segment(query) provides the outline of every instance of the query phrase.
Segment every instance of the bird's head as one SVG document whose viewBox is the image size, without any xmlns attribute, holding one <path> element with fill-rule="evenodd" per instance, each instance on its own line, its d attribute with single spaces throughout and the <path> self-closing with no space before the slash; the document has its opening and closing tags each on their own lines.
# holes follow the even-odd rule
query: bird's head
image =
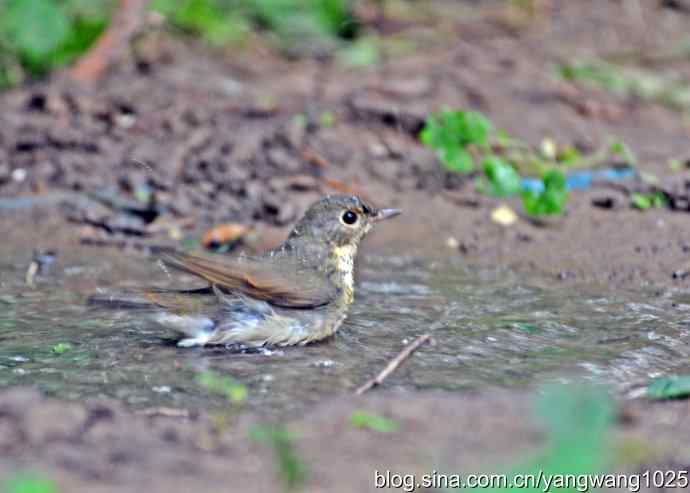
<svg viewBox="0 0 690 493">
<path fill-rule="evenodd" d="M 377 222 L 396 216 L 402 212 L 398 209 L 378 209 L 366 203 L 357 196 L 334 195 L 325 197 L 313 204 L 295 226 L 289 236 L 288 241 L 298 238 L 324 242 L 330 247 L 357 246 L 362 238 L 368 233 Z"/>
</svg>

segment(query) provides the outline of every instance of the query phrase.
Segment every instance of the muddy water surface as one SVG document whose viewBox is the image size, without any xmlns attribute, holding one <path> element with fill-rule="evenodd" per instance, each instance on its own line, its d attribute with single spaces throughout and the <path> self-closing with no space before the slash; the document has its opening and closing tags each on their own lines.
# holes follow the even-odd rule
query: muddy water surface
<svg viewBox="0 0 690 493">
<path fill-rule="evenodd" d="M 271 416 L 296 416 L 312 403 L 333 395 L 350 392 L 375 373 L 409 340 L 431 330 L 436 344 L 420 349 L 385 385 L 399 390 L 442 389 L 458 391 L 487 386 L 522 386 L 546 380 L 565 380 L 580 377 L 606 382 L 621 392 L 653 376 L 690 370 L 690 298 L 678 292 L 650 287 L 611 291 L 602 286 L 539 278 L 525 279 L 512 272 L 468 269 L 455 261 L 404 258 L 386 258 L 369 255 L 360 268 L 357 299 L 347 323 L 333 339 L 312 346 L 282 349 L 258 354 L 236 354 L 224 349 L 178 349 L 156 326 L 128 315 L 85 308 L 84 299 L 94 289 L 169 282 L 167 274 L 147 259 L 88 249 L 60 259 L 49 274 L 38 277 L 34 289 L 24 285 L 27 252 L 5 252 L 0 269 L 0 387 L 32 385 L 61 398 L 114 397 L 138 408 L 154 406 L 193 408 L 223 406 L 222 398 L 210 395 L 195 381 L 198 373 L 209 369 L 233 376 L 249 388 L 247 408 Z M 61 353 L 56 346 L 67 342 L 72 348 Z"/>
</svg>

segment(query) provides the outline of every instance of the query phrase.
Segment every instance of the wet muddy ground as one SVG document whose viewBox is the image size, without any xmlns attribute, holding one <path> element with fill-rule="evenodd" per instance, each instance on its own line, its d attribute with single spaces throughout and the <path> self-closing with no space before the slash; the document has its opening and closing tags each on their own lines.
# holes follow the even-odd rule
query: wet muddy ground
<svg viewBox="0 0 690 493">
<path fill-rule="evenodd" d="M 688 115 L 660 105 L 567 83 L 555 77 L 554 65 L 565 59 L 667 47 L 685 39 L 690 15 L 652 2 L 551 1 L 547 12 L 522 26 L 489 1 L 434 22 L 433 36 L 422 19 L 406 29 L 416 48 L 400 56 L 394 45 L 384 65 L 355 71 L 322 61 L 287 62 L 263 50 L 221 57 L 191 44 L 156 35 L 144 37 L 132 59 L 113 72 L 98 90 L 80 90 L 61 79 L 0 94 L 0 230 L 6 232 L 0 265 L 3 316 L 2 338 L 2 387 L 32 384 L 52 397 L 15 389 L 0 395 L 0 477 L 19 470 L 38 470 L 56 479 L 63 491 L 162 491 L 275 490 L 279 485 L 270 451 L 247 437 L 252 423 L 280 419 L 296 432 L 300 453 L 311 470 L 306 487 L 312 491 L 371 491 L 371 469 L 393 467 L 409 473 L 448 468 L 468 472 L 511 463 L 544 441 L 528 410 L 537 382 L 579 375 L 611 385 L 621 401 L 652 376 L 687 370 L 687 289 L 690 278 L 690 239 L 683 202 L 688 196 L 689 170 L 670 171 L 669 159 L 688 160 Z M 355 192 L 386 206 L 402 207 L 406 215 L 373 233 L 364 248 L 358 304 L 349 326 L 334 341 L 274 357 L 181 352 L 122 320 L 107 328 L 98 314 L 84 312 L 83 299 L 97 288 L 137 283 L 157 273 L 147 265 L 146 252 L 197 242 L 211 226 L 230 222 L 252 227 L 243 246 L 258 250 L 276 244 L 307 205 L 324 193 Z M 639 170 L 658 177 L 656 188 L 677 199 L 678 208 L 641 211 L 630 208 L 630 192 L 651 189 L 645 182 L 606 183 L 572 194 L 565 216 L 539 226 L 525 219 L 506 229 L 489 219 L 499 201 L 476 194 L 472 183 L 442 171 L 433 153 L 419 144 L 415 136 L 428 112 L 444 106 L 479 109 L 506 131 L 537 146 L 544 137 L 592 150 L 613 134 L 628 144 L 638 157 Z M 653 404 L 636 400 L 626 403 L 613 442 L 641 452 L 619 467 L 626 469 L 654 465 L 688 469 L 690 449 L 678 440 L 689 429 L 687 401 Z M 247 408 L 220 435 L 212 430 L 219 403 L 193 387 L 192 368 L 228 371 L 250 386 Z M 435 336 L 438 346 L 423 349 L 387 385 L 387 392 L 354 398 L 349 393 L 384 364 L 407 340 L 441 318 L 454 298 L 460 304 Z M 343 425 L 360 407 L 400 421 L 402 430 L 390 436 Z M 34 289 L 23 284 L 33 249 L 58 251 L 56 270 L 37 277 Z M 76 372 L 49 350 L 63 340 L 74 344 L 87 358 Z M 182 417 L 141 416 L 158 405 L 190 412 Z M 681 60 L 672 65 L 677 74 L 688 76 L 690 62 Z M 522 334 L 519 324 L 537 324 L 542 333 Z M 302 380 L 290 392 L 289 379 Z"/>
</svg>

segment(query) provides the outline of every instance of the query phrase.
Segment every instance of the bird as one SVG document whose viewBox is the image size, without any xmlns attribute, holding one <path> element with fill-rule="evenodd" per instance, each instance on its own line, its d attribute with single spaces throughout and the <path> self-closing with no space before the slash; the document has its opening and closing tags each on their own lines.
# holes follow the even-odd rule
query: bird
<svg viewBox="0 0 690 493">
<path fill-rule="evenodd" d="M 149 288 L 125 295 L 96 295 L 89 298 L 89 304 L 124 309 L 143 309 L 149 312 L 155 323 L 179 335 L 178 347 L 219 346 L 250 348 L 303 345 L 331 337 L 342 324 L 354 299 L 354 270 L 359 244 L 376 223 L 400 215 L 399 209 L 373 207 L 357 196 L 331 195 L 322 198 L 310 206 L 290 232 L 286 240 L 276 248 L 257 256 L 232 256 L 219 254 L 171 252 L 161 254 L 159 258 L 166 267 L 192 275 L 206 283 L 204 288 L 185 290 Z"/>
</svg>

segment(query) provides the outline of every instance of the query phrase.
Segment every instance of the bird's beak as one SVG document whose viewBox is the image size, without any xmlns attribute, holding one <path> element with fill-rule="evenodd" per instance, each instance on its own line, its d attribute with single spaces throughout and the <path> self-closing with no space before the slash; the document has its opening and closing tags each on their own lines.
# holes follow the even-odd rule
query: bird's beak
<svg viewBox="0 0 690 493">
<path fill-rule="evenodd" d="M 402 213 L 402 210 L 398 209 L 379 209 L 372 217 L 375 223 L 377 222 L 394 217 Z"/>
</svg>

